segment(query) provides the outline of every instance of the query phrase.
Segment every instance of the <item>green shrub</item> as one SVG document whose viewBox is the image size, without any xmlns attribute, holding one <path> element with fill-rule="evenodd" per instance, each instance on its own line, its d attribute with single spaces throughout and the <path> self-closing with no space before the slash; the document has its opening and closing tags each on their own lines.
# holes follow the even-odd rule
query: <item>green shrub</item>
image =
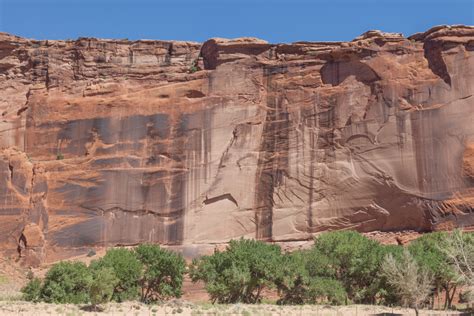
<svg viewBox="0 0 474 316">
<path fill-rule="evenodd" d="M 277 304 L 313 304 L 321 302 L 338 305 L 344 303 L 347 296 L 346 292 L 342 284 L 329 275 L 328 271 L 323 271 L 328 268 L 325 266 L 327 258 L 319 256 L 315 251 L 309 250 L 303 250 L 285 254 L 281 268 L 280 278 L 276 282 L 280 295 L 280 299 Z"/>
<path fill-rule="evenodd" d="M 200 68 L 198 64 L 198 60 L 196 60 L 198 59 L 194 60 L 190 68 L 189 67 L 189 72 L 192 73 L 194 73 L 200 70 Z"/>
<path fill-rule="evenodd" d="M 23 299 L 27 301 L 38 302 L 41 300 L 41 295 L 42 283 L 40 279 L 38 278 L 32 278 L 27 284 L 26 286 L 21 289 L 21 291 L 23 294 Z"/>
<path fill-rule="evenodd" d="M 182 256 L 173 252 L 161 248 L 157 245 L 148 244 L 144 244 L 137 247 L 135 250 L 137 257 L 143 265 L 144 269 L 142 277 L 140 281 L 141 289 L 141 300 L 147 302 L 174 297 L 181 297 L 182 293 L 181 288 L 182 288 L 183 278 L 186 268 L 186 264 Z"/>
<path fill-rule="evenodd" d="M 323 302 L 328 303 L 334 305 L 340 305 L 345 303 L 347 296 L 346 290 L 341 282 L 337 280 L 329 278 L 321 278 L 316 277 L 311 280 L 308 291 L 308 295 L 311 299 L 308 301 L 313 304 Z"/>
<path fill-rule="evenodd" d="M 434 277 L 434 286 L 436 292 L 445 291 L 445 307 L 450 309 L 456 288 L 459 284 L 459 277 L 451 266 L 450 261 L 446 253 L 441 249 L 446 242 L 449 235 L 445 232 L 435 232 L 422 235 L 422 236 L 411 243 L 408 248 L 421 269 L 428 271 Z"/>
<path fill-rule="evenodd" d="M 392 286 L 401 304 L 415 308 L 416 315 L 418 315 L 418 308 L 424 304 L 431 292 L 433 281 L 432 275 L 428 271 L 421 268 L 408 250 L 404 249 L 401 258 L 396 258 L 391 254 L 389 254 L 385 257 L 381 267 L 381 272 Z"/>
<path fill-rule="evenodd" d="M 459 282 L 463 284 L 466 289 L 470 289 L 471 293 L 474 291 L 474 233 L 464 232 L 462 230 L 456 229 L 448 235 L 445 241 L 440 247 L 449 259 L 450 266 L 455 272 L 458 277 Z M 474 294 L 465 297 L 470 297 L 474 303 Z"/>
<path fill-rule="evenodd" d="M 99 267 L 99 268 L 92 270 L 93 277 L 93 281 L 90 288 L 90 295 L 91 305 L 95 306 L 109 302 L 112 298 L 114 291 L 115 287 L 119 281 L 115 274 L 113 269 L 109 267 Z"/>
<path fill-rule="evenodd" d="M 307 302 L 309 298 L 308 286 L 309 286 L 311 279 L 307 266 L 309 251 L 294 251 L 294 252 L 283 255 L 282 259 L 282 263 L 280 266 L 280 272 L 275 282 L 280 296 L 280 299 L 276 302 L 279 304 L 303 304 Z"/>
<path fill-rule="evenodd" d="M 201 280 L 207 283 L 205 287 L 213 302 L 226 303 L 253 303 L 260 302 L 262 290 L 266 287 L 272 287 L 279 274 L 282 256 L 279 246 L 267 244 L 259 241 L 242 239 L 238 240 L 232 240 L 224 252 L 216 251 L 212 256 L 205 256 L 197 260 L 194 260 L 190 272 L 191 277 L 194 282 Z"/>
<path fill-rule="evenodd" d="M 132 300 L 138 298 L 139 294 L 139 282 L 142 271 L 142 263 L 138 260 L 134 251 L 123 248 L 116 248 L 108 250 L 105 256 L 98 260 L 92 261 L 90 267 L 93 270 L 97 270 L 101 268 L 111 268 L 118 279 L 118 281 L 114 288 L 112 300 L 120 302 L 128 300 Z"/>
<path fill-rule="evenodd" d="M 50 270 L 47 272 L 41 292 L 41 296 L 43 300 L 49 303 L 75 303 L 73 304 L 86 303 L 89 301 L 89 292 L 92 281 L 92 276 L 89 270 L 85 264 L 78 262 L 61 262 L 52 266 Z"/>
<path fill-rule="evenodd" d="M 377 274 L 377 288 L 378 286 L 377 295 L 377 303 L 382 304 L 388 306 L 392 306 L 398 304 L 399 298 L 397 294 L 397 290 L 382 272 L 381 266 L 380 265 Z M 384 258 L 389 255 L 390 255 L 398 260 L 400 260 L 403 254 L 404 247 L 397 245 L 382 245 L 381 252 L 381 258 Z M 382 265 L 385 259 L 382 259 L 381 264 Z"/>
<path fill-rule="evenodd" d="M 333 278 L 339 280 L 343 285 L 347 293 L 349 299 L 357 303 L 375 303 L 381 280 L 378 273 L 383 257 L 383 248 L 378 242 L 369 239 L 361 234 L 354 231 L 336 231 L 321 234 L 316 240 L 313 248 L 315 261 L 319 276 Z"/>
</svg>

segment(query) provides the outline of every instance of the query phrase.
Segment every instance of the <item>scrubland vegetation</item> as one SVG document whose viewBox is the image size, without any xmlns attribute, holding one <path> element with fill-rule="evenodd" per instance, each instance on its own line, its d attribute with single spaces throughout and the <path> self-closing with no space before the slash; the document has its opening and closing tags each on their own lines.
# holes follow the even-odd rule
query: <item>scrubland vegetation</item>
<svg viewBox="0 0 474 316">
<path fill-rule="evenodd" d="M 447 309 L 451 308 L 455 295 L 460 295 L 465 302 L 472 301 L 474 251 L 474 236 L 470 234 L 437 232 L 424 235 L 406 247 L 381 244 L 353 231 L 323 233 L 317 237 L 311 249 L 283 253 L 279 246 L 258 241 L 242 239 L 231 241 L 225 250 L 193 260 L 189 266 L 179 254 L 150 244 L 140 245 L 134 249 L 118 248 L 109 250 L 104 257 L 91 262 L 89 266 L 79 262 L 61 262 L 52 266 L 43 279 L 33 278 L 22 290 L 24 300 L 36 302 L 89 304 L 95 310 L 99 310 L 101 305 L 110 301 L 118 302 L 138 300 L 146 304 L 181 297 L 183 280 L 186 273 L 194 282 L 203 281 L 212 303 L 239 303 L 252 304 L 264 302 L 264 293 L 271 291 L 279 296 L 276 303 L 280 305 L 322 304 L 332 305 L 365 304 L 397 305 L 415 308 L 417 314 L 419 308 L 441 306 Z"/>
</svg>

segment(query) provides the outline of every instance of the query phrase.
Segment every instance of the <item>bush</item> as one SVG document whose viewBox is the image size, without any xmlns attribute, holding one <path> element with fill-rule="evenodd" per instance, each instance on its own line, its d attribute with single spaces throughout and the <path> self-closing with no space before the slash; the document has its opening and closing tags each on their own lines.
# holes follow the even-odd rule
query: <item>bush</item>
<svg viewBox="0 0 474 316">
<path fill-rule="evenodd" d="M 437 293 L 442 289 L 445 291 L 445 308 L 450 308 L 453 300 L 457 285 L 459 284 L 459 278 L 451 265 L 448 257 L 442 249 L 448 238 L 448 234 L 444 232 L 437 232 L 433 233 L 425 234 L 410 244 L 408 248 L 410 252 L 414 257 L 420 267 L 429 272 L 434 278 L 434 285 Z"/>
<path fill-rule="evenodd" d="M 140 281 L 141 287 L 141 300 L 145 302 L 155 301 L 161 299 L 165 299 L 171 297 L 181 297 L 182 293 L 181 288 L 182 288 L 183 278 L 186 268 L 186 264 L 182 256 L 170 251 L 162 249 L 157 245 L 148 244 L 144 244 L 137 247 L 135 250 L 137 257 L 142 263 L 144 267 L 143 275 Z"/>
<path fill-rule="evenodd" d="M 303 304 L 307 302 L 309 298 L 309 294 L 308 289 L 311 279 L 307 266 L 309 251 L 293 251 L 295 252 L 285 254 L 282 259 L 282 263 L 280 266 L 280 271 L 279 276 L 275 282 L 280 296 L 280 299 L 276 302 L 279 304 Z"/>
<path fill-rule="evenodd" d="M 383 257 L 383 248 L 378 242 L 369 239 L 361 234 L 354 231 L 339 231 L 333 232 L 325 233 L 316 238 L 313 248 L 316 267 L 314 268 L 320 271 L 317 273 L 322 277 L 334 278 L 340 281 L 343 285 L 347 293 L 349 299 L 357 303 L 374 303 L 380 288 L 380 278 L 378 273 Z"/>
<path fill-rule="evenodd" d="M 314 304 L 320 302 L 324 302 L 329 303 L 335 305 L 340 305 L 345 303 L 347 296 L 346 290 L 340 281 L 334 279 L 328 278 L 315 278 L 311 280 L 308 292 L 308 296 L 312 299 L 308 301 Z"/>
<path fill-rule="evenodd" d="M 281 251 L 279 246 L 267 244 L 254 240 L 239 239 L 241 240 L 231 240 L 225 251 L 221 252 L 217 250 L 212 256 L 205 256 L 197 260 L 194 260 L 190 272 L 191 277 L 194 282 L 201 280 L 207 283 L 205 287 L 213 302 L 226 303 L 253 303 L 260 302 L 262 290 L 266 287 L 272 287 L 278 275 L 282 261 Z"/>
<path fill-rule="evenodd" d="M 47 272 L 41 292 L 41 298 L 48 303 L 75 303 L 73 304 L 86 303 L 89 301 L 89 290 L 92 283 L 92 276 L 89 270 L 85 264 L 78 262 L 61 262 L 52 266 L 52 268 Z"/>
<path fill-rule="evenodd" d="M 397 289 L 389 281 L 382 271 L 382 267 L 380 266 L 377 272 L 378 280 L 377 303 L 388 306 L 392 306 L 398 304 L 399 298 L 397 294 Z M 398 260 L 400 260 L 403 254 L 404 247 L 397 245 L 383 245 L 381 251 L 381 258 L 385 258 L 389 255 L 393 257 Z M 382 259 L 381 264 L 382 266 L 384 259 Z"/>
<path fill-rule="evenodd" d="M 419 266 L 416 261 L 407 249 L 404 249 L 401 258 L 395 258 L 393 255 L 389 254 L 385 257 L 381 269 L 382 272 L 388 281 L 394 288 L 401 304 L 415 308 L 416 315 L 418 315 L 418 308 L 424 303 L 431 292 L 433 279 L 430 273 Z"/>
<path fill-rule="evenodd" d="M 95 306 L 109 302 L 112 298 L 114 291 L 115 287 L 119 281 L 115 274 L 113 269 L 109 267 L 100 267 L 92 271 L 93 277 L 93 281 L 90 288 L 90 295 L 91 305 Z"/>
<path fill-rule="evenodd" d="M 342 284 L 327 273 L 324 273 L 325 257 L 319 257 L 315 251 L 307 250 L 295 251 L 289 254 L 285 254 L 281 268 L 280 278 L 276 282 L 280 296 L 279 304 L 304 304 L 308 303 L 313 304 L 323 302 L 338 305 L 344 303 L 347 296 L 346 292 Z"/>
<path fill-rule="evenodd" d="M 198 64 L 198 60 L 196 60 L 198 59 L 194 60 L 190 68 L 189 67 L 189 72 L 192 73 L 194 73 L 200 70 L 200 68 Z"/>
<path fill-rule="evenodd" d="M 449 259 L 451 266 L 458 276 L 459 280 L 463 283 L 468 291 L 474 292 L 474 233 L 464 233 L 460 230 L 456 230 L 451 233 L 442 246 L 442 251 L 446 254 Z M 470 295 L 471 298 L 474 302 L 474 295 Z"/>
<path fill-rule="evenodd" d="M 27 301 L 38 302 L 41 300 L 41 295 L 42 283 L 40 279 L 38 278 L 32 278 L 25 287 L 22 288 L 21 291 L 23 294 L 23 299 Z"/>
<path fill-rule="evenodd" d="M 113 292 L 112 299 L 119 302 L 136 299 L 139 295 L 139 282 L 142 271 L 142 264 L 137 258 L 135 252 L 124 248 L 109 249 L 104 257 L 91 263 L 90 268 L 93 270 L 98 270 L 101 268 L 111 268 L 118 279 L 118 281 L 114 288 Z"/>
</svg>

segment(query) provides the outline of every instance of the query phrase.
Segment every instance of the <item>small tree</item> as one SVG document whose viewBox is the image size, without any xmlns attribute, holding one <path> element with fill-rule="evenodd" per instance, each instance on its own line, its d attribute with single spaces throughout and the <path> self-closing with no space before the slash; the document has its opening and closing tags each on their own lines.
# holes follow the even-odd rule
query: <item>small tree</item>
<svg viewBox="0 0 474 316">
<path fill-rule="evenodd" d="M 390 254 L 395 260 L 400 260 L 403 254 L 405 247 L 398 245 L 383 245 L 381 255 L 382 259 L 377 273 L 379 281 L 378 284 L 377 299 L 378 297 L 377 303 L 384 305 L 390 305 L 390 306 L 398 304 L 400 300 L 396 289 L 389 281 L 383 272 L 382 266 L 384 262 L 386 257 Z"/>
<path fill-rule="evenodd" d="M 186 268 L 186 264 L 181 255 L 161 248 L 157 245 L 148 244 L 144 244 L 137 247 L 135 250 L 137 257 L 142 263 L 144 267 L 143 275 L 140 281 L 141 289 L 141 300 L 144 302 L 154 301 L 171 297 L 181 297 L 182 293 L 181 288 L 182 288 L 183 278 Z"/>
<path fill-rule="evenodd" d="M 266 287 L 272 287 L 278 276 L 280 270 L 281 260 L 281 251 L 279 246 L 267 244 L 254 240 L 241 239 L 239 240 L 232 240 L 224 252 L 216 251 L 212 256 L 205 256 L 197 260 L 194 260 L 190 272 L 191 277 L 194 282 L 201 280 L 206 283 L 206 289 L 210 296 L 213 302 L 226 303 L 255 303 L 260 302 L 262 290 Z"/>
<path fill-rule="evenodd" d="M 333 305 L 339 305 L 344 304 L 347 297 L 347 294 L 342 283 L 340 281 L 330 278 L 319 278 L 321 277 L 312 279 L 309 288 L 309 295 L 312 299 L 308 302 L 314 304 L 320 302 L 325 302 L 329 303 Z"/>
<path fill-rule="evenodd" d="M 440 290 L 445 290 L 445 297 L 444 308 L 450 308 L 459 282 L 459 277 L 450 264 L 448 257 L 441 247 L 447 242 L 448 234 L 444 232 L 435 232 L 431 233 L 425 234 L 410 244 L 408 248 L 410 252 L 414 257 L 420 267 L 430 272 L 434 279 L 434 284 L 436 293 L 439 294 Z"/>
<path fill-rule="evenodd" d="M 456 230 L 447 238 L 445 243 L 442 245 L 441 250 L 448 256 L 451 266 L 458 275 L 461 281 L 466 285 L 468 294 L 465 296 L 469 302 L 474 301 L 474 234 L 470 233 L 464 233 L 460 230 Z"/>
<path fill-rule="evenodd" d="M 89 301 L 89 292 L 92 281 L 92 276 L 89 270 L 85 264 L 80 262 L 61 262 L 52 266 L 50 270 L 47 272 L 41 292 L 41 296 L 43 300 L 49 303 L 71 303 L 75 304 L 86 303 Z"/>
<path fill-rule="evenodd" d="M 276 282 L 279 293 L 281 297 L 278 304 L 294 304 L 317 303 L 324 302 L 337 305 L 343 304 L 346 299 L 347 294 L 341 282 L 335 279 L 327 265 L 327 258 L 318 256 L 318 253 L 313 250 L 298 250 L 291 253 L 285 254 L 282 260 L 283 262 L 280 267 L 281 271 Z"/>
<path fill-rule="evenodd" d="M 135 252 L 124 248 L 109 249 L 104 257 L 91 263 L 90 268 L 94 270 L 97 270 L 101 268 L 111 268 L 118 279 L 113 292 L 112 299 L 119 302 L 136 299 L 139 295 L 139 281 L 141 277 L 142 269 L 142 264 L 137 258 Z"/>
<path fill-rule="evenodd" d="M 27 301 L 38 302 L 41 300 L 41 296 L 42 282 L 39 278 L 32 278 L 27 284 L 26 286 L 21 289 L 21 291 L 23 294 L 23 299 Z"/>
<path fill-rule="evenodd" d="M 311 280 L 310 275 L 306 266 L 307 260 L 307 256 L 309 255 L 309 251 L 302 250 L 298 250 L 291 253 L 286 253 L 282 258 L 282 263 L 280 266 L 280 272 L 275 282 L 280 296 L 278 304 L 303 304 L 307 302 L 308 298 L 308 286 Z"/>
<path fill-rule="evenodd" d="M 391 253 L 386 256 L 382 265 L 382 272 L 385 276 L 387 280 L 394 288 L 403 305 L 413 307 L 417 316 L 419 313 L 419 307 L 427 300 L 432 288 L 432 276 L 425 270 L 421 269 L 408 250 L 405 249 L 400 259 L 396 259 Z"/>
<path fill-rule="evenodd" d="M 109 302 L 112 298 L 115 288 L 119 281 L 115 274 L 113 269 L 109 267 L 101 267 L 92 270 L 93 277 L 93 281 L 90 288 L 90 299 L 94 310 L 98 310 L 99 305 Z"/>
<path fill-rule="evenodd" d="M 319 265 L 312 268 L 320 271 L 316 275 L 323 277 L 328 277 L 339 280 L 344 287 L 350 300 L 360 303 L 375 303 L 375 299 L 379 290 L 381 281 L 377 272 L 379 270 L 383 257 L 383 248 L 377 241 L 371 240 L 359 233 L 354 231 L 337 231 L 322 234 L 315 239 L 315 243 L 312 250 L 314 253 L 315 262 Z"/>
</svg>

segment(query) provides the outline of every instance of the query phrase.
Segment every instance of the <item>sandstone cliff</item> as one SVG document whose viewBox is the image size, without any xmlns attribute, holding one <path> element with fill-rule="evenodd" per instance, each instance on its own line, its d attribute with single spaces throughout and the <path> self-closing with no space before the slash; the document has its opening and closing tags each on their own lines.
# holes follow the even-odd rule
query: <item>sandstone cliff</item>
<svg viewBox="0 0 474 316">
<path fill-rule="evenodd" d="M 148 241 L 175 246 L 191 257 L 233 238 L 243 236 L 278 242 L 308 240 L 318 231 L 353 228 L 363 232 L 408 230 L 424 231 L 474 225 L 474 27 L 462 26 L 443 26 L 406 38 L 399 34 L 370 31 L 350 42 L 273 44 L 249 37 L 235 40 L 211 39 L 203 44 L 187 42 L 105 40 L 82 38 L 72 41 L 35 41 L 0 33 L 0 247 L 4 255 L 16 256 L 32 265 L 85 253 L 92 248 L 117 245 L 131 245 Z"/>
</svg>

